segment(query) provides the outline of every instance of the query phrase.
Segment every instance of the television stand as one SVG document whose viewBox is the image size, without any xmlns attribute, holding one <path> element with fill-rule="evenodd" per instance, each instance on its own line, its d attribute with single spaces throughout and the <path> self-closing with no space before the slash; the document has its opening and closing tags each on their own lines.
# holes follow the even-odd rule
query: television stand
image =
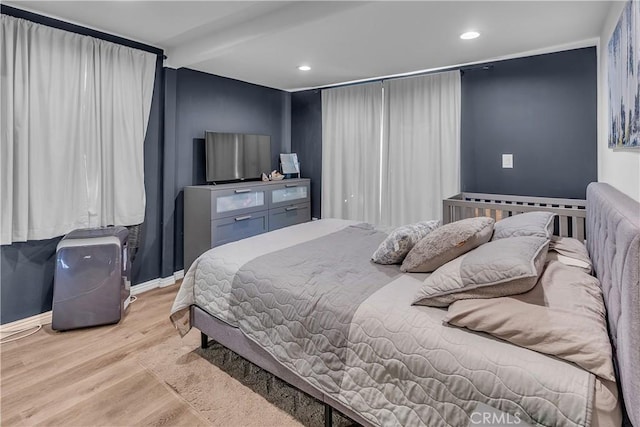
<svg viewBox="0 0 640 427">
<path fill-rule="evenodd" d="M 310 179 L 285 179 L 277 181 L 246 181 L 184 187 L 184 268 L 186 272 L 194 260 L 208 249 L 269 231 L 305 222 L 310 221 Z"/>
</svg>

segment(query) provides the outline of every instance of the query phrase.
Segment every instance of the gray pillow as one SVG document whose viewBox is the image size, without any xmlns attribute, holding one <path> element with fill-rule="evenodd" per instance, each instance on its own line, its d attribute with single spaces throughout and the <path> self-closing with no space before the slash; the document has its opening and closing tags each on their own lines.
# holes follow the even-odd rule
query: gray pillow
<svg viewBox="0 0 640 427">
<path fill-rule="evenodd" d="M 432 220 L 430 221 L 425 221 L 399 227 L 393 230 L 379 246 L 372 256 L 373 261 L 380 264 L 400 264 L 408 253 L 416 243 L 440 225 L 439 220 Z"/>
<path fill-rule="evenodd" d="M 512 237 L 523 236 L 536 236 L 550 239 L 553 234 L 554 220 L 555 214 L 550 212 L 537 211 L 533 212 L 528 212 L 511 216 L 496 222 L 494 228 L 494 233 L 491 240 L 495 240 Z"/>
<path fill-rule="evenodd" d="M 444 225 L 426 236 L 413 247 L 402 263 L 401 272 L 432 272 L 442 265 L 490 240 L 493 231 L 494 219 L 487 217 L 477 217 L 458 221 Z"/>
<path fill-rule="evenodd" d="M 549 241 L 545 238 L 533 236 L 521 236 L 489 242 L 458 258 L 444 265 L 427 278 L 414 300 L 414 304 L 441 307 L 445 307 L 457 300 L 475 298 L 492 298 L 518 294 L 526 292 L 533 288 L 544 267 Z"/>
</svg>

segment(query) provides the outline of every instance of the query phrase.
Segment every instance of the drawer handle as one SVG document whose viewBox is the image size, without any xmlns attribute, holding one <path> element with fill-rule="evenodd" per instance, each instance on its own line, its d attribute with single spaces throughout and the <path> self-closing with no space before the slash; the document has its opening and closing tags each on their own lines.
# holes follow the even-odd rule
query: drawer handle
<svg viewBox="0 0 640 427">
<path fill-rule="evenodd" d="M 234 191 L 238 194 L 243 193 L 247 193 L 251 191 L 251 189 L 239 189 Z"/>
<path fill-rule="evenodd" d="M 285 208 L 285 211 L 291 211 L 296 210 L 299 208 L 296 206 L 291 206 L 293 207 L 289 207 Z"/>
<path fill-rule="evenodd" d="M 235 220 L 236 221 L 242 221 L 250 219 L 253 216 L 249 215 L 245 215 L 247 216 L 236 217 Z"/>
<path fill-rule="evenodd" d="M 299 185 L 295 184 L 286 184 L 285 187 L 288 188 L 296 187 Z"/>
</svg>

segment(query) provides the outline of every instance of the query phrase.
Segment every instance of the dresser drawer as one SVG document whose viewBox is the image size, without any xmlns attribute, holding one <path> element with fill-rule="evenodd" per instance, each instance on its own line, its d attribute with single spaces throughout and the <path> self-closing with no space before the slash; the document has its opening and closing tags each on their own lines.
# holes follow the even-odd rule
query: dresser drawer
<svg viewBox="0 0 640 427">
<path fill-rule="evenodd" d="M 252 212 L 257 212 L 267 209 L 267 194 L 268 190 L 259 186 L 253 187 L 248 185 L 240 188 L 214 191 L 211 192 L 211 219 L 231 217 L 235 217 Z"/>
<path fill-rule="evenodd" d="M 269 212 L 269 230 L 275 230 L 289 226 L 310 221 L 310 203 L 306 203 L 302 204 L 298 204 L 279 208 L 271 209 Z"/>
<path fill-rule="evenodd" d="M 237 216 L 219 219 L 211 221 L 211 236 L 212 248 L 223 244 L 260 234 L 268 231 L 268 211 L 260 211 L 249 214 L 245 214 Z"/>
<path fill-rule="evenodd" d="M 293 204 L 300 204 L 310 202 L 310 192 L 309 181 L 299 181 L 287 183 L 285 179 L 281 184 L 270 186 L 269 193 L 270 191 L 270 208 L 273 208 L 285 206 L 290 206 Z"/>
</svg>

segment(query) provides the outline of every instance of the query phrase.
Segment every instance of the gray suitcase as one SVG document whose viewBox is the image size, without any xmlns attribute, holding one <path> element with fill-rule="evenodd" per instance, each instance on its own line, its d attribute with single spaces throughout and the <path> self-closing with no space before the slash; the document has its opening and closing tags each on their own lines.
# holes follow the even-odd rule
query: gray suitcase
<svg viewBox="0 0 640 427">
<path fill-rule="evenodd" d="M 118 226 L 93 229 L 75 230 L 65 236 L 58 244 L 56 254 L 56 265 L 54 279 L 52 318 L 52 330 L 66 330 L 115 323 L 119 322 L 130 301 L 130 268 L 127 250 L 128 231 L 125 227 Z"/>
</svg>

